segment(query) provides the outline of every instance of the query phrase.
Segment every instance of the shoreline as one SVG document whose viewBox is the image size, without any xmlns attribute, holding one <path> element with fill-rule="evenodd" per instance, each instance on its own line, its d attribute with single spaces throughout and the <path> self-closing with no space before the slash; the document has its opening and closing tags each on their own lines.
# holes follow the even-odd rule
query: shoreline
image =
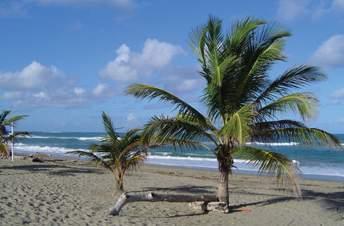
<svg viewBox="0 0 344 226">
<path fill-rule="evenodd" d="M 24 152 L 18 152 L 14 155 L 21 157 L 29 156 L 34 155 L 45 155 L 53 159 L 72 160 L 83 161 L 85 160 L 77 156 L 63 154 L 53 153 L 44 153 L 38 152 L 34 153 Z M 344 177 L 342 176 L 323 175 L 313 174 L 299 174 L 299 178 L 301 179 L 312 180 L 325 181 L 344 182 Z M 217 168 L 205 167 L 193 166 L 183 165 L 185 166 L 174 164 L 161 164 L 157 162 L 151 161 L 147 159 L 144 164 L 147 165 L 162 166 L 177 168 L 193 169 L 209 171 L 217 172 Z M 234 174 L 244 175 L 261 176 L 256 172 L 258 171 L 251 170 L 247 170 L 233 169 Z"/>
</svg>

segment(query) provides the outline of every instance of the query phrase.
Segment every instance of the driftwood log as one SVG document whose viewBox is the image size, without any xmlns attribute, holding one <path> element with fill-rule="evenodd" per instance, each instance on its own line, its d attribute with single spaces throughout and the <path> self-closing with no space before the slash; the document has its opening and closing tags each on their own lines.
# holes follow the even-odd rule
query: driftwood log
<svg viewBox="0 0 344 226">
<path fill-rule="evenodd" d="M 117 216 L 125 205 L 132 202 L 189 202 L 192 208 L 199 209 L 205 212 L 212 210 L 217 210 L 226 212 L 229 210 L 220 207 L 224 206 L 223 203 L 217 202 L 218 200 L 216 196 L 212 195 L 187 195 L 165 194 L 160 194 L 152 192 L 129 193 L 128 192 L 121 194 L 114 206 L 110 210 L 110 215 Z"/>
</svg>

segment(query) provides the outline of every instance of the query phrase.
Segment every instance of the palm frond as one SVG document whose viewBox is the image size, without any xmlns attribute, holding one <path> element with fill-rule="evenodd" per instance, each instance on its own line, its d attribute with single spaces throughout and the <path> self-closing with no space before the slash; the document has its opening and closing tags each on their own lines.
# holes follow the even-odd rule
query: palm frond
<svg viewBox="0 0 344 226">
<path fill-rule="evenodd" d="M 206 131 L 205 131 L 203 127 L 198 124 L 172 118 L 161 116 L 160 117 L 154 116 L 146 125 L 143 134 L 143 139 L 144 143 L 149 144 L 153 141 L 155 143 L 165 144 L 173 139 L 176 143 L 178 139 L 178 143 L 181 144 L 184 142 L 192 140 L 198 140 L 207 139 L 211 141 L 216 142 L 213 136 Z"/>
<path fill-rule="evenodd" d="M 251 127 L 258 131 L 271 130 L 275 129 L 294 128 L 306 128 L 306 125 L 303 123 L 298 121 L 286 119 L 282 119 L 284 120 L 268 121 L 261 122 L 255 123 Z"/>
<path fill-rule="evenodd" d="M 30 136 L 32 135 L 28 132 L 22 131 L 17 131 L 15 132 L 13 133 L 15 134 L 6 135 L 8 136 L 3 136 L 2 138 L 5 142 L 9 142 L 13 140 L 18 140 L 16 139 Z"/>
<path fill-rule="evenodd" d="M 127 94 L 130 94 L 142 99 L 145 98 L 150 99 L 159 98 L 160 100 L 172 103 L 179 112 L 180 114 L 189 115 L 193 116 L 196 119 L 201 123 L 206 123 L 206 119 L 201 113 L 181 99 L 174 95 L 166 91 L 152 86 L 141 84 L 135 84 L 130 86 L 129 86 L 127 90 Z"/>
<path fill-rule="evenodd" d="M 118 144 L 119 136 L 116 132 L 111 119 L 104 111 L 102 114 L 102 116 L 103 122 L 106 133 L 107 138 L 109 138 L 113 144 Z"/>
<path fill-rule="evenodd" d="M 196 140 L 187 139 L 183 139 L 167 137 L 163 138 L 158 136 L 159 135 L 155 135 L 155 137 L 151 137 L 149 142 L 151 143 L 147 146 L 150 148 L 153 148 L 162 146 L 166 146 L 170 145 L 174 147 L 175 148 L 185 148 L 189 150 L 198 150 L 201 148 L 207 149 L 209 150 L 210 149 L 204 142 Z"/>
<path fill-rule="evenodd" d="M 0 114 L 0 124 L 2 125 L 7 116 L 12 112 L 8 110 L 6 110 L 4 111 Z"/>
<path fill-rule="evenodd" d="M 225 136 L 230 137 L 236 140 L 240 145 L 245 143 L 248 139 L 250 135 L 250 131 L 251 129 L 249 125 L 251 124 L 251 121 L 254 115 L 253 108 L 251 105 L 245 105 L 233 114 L 226 121 L 222 129 L 220 130 L 219 135 L 221 136 Z"/>
<path fill-rule="evenodd" d="M 147 154 L 146 149 L 139 149 L 132 151 L 128 152 L 125 159 L 123 159 L 123 163 L 125 163 L 125 170 L 130 170 L 138 168 L 136 167 L 143 163 L 147 156 Z"/>
<path fill-rule="evenodd" d="M 286 95 L 262 107 L 257 110 L 257 120 L 261 119 L 272 118 L 276 117 L 278 113 L 286 112 L 291 110 L 300 115 L 303 119 L 307 119 L 311 118 L 314 114 L 316 105 L 318 101 L 312 94 L 308 93 L 295 93 Z"/>
<path fill-rule="evenodd" d="M 294 128 L 288 128 L 272 129 L 262 130 L 259 132 L 257 132 L 253 138 L 255 140 L 265 142 L 277 142 L 281 141 L 286 142 L 295 142 L 306 145 L 325 145 L 335 147 L 341 147 L 341 144 L 337 137 L 323 130 L 316 128 L 296 127 Z"/>
<path fill-rule="evenodd" d="M 266 24 L 266 22 L 265 21 L 248 17 L 246 19 L 239 21 L 232 25 L 232 30 L 231 32 L 227 37 L 225 41 L 225 47 L 226 51 L 233 52 L 238 55 L 239 54 L 241 54 L 241 50 L 242 50 L 244 46 L 247 46 L 250 40 L 250 36 L 251 32 L 252 32 L 260 26 Z"/>
<path fill-rule="evenodd" d="M 8 126 L 11 125 L 11 124 L 23 119 L 27 117 L 27 115 L 15 115 L 17 116 L 12 116 L 12 117 L 8 119 L 4 119 L 2 125 Z"/>
<path fill-rule="evenodd" d="M 287 157 L 282 154 L 249 146 L 245 146 L 247 147 L 238 148 L 235 153 L 244 159 L 248 160 L 249 164 L 251 164 L 259 168 L 259 173 L 262 174 L 262 173 L 271 175 L 276 176 L 277 180 L 281 183 L 290 182 L 293 186 L 294 192 L 299 196 L 301 196 L 301 191 L 297 181 L 297 167 Z"/>
<path fill-rule="evenodd" d="M 289 91 L 293 89 L 298 89 L 315 82 L 323 80 L 327 77 L 322 73 L 318 67 L 304 65 L 300 65 L 290 69 L 285 72 L 268 85 L 266 89 L 258 96 L 255 102 L 258 104 L 265 101 L 265 102 L 270 101 L 280 96 L 288 94 Z"/>
<path fill-rule="evenodd" d="M 278 61 L 285 59 L 284 54 L 283 56 L 284 39 L 290 35 L 289 32 L 272 27 L 264 26 L 260 29 L 258 29 L 250 35 L 250 41 L 249 46 L 245 49 L 243 49 L 240 57 L 242 66 L 240 72 L 240 79 L 238 79 L 237 90 L 237 98 L 240 103 L 251 101 L 256 98 L 263 89 L 268 79 L 268 73 L 272 65 Z"/>
</svg>

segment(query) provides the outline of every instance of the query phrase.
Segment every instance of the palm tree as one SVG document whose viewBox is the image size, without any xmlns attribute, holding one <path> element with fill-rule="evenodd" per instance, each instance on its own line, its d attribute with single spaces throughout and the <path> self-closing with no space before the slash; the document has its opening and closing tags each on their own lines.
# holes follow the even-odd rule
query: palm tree
<svg viewBox="0 0 344 226">
<path fill-rule="evenodd" d="M 99 163 L 104 167 L 112 172 L 115 178 L 117 187 L 120 191 L 124 191 L 124 177 L 127 171 L 136 167 L 145 160 L 147 152 L 147 147 L 143 145 L 141 139 L 140 130 L 136 129 L 129 130 L 122 137 L 116 132 L 110 117 L 105 113 L 103 111 L 102 116 L 103 122 L 106 133 L 106 136 L 101 140 L 100 144 L 95 144 L 91 146 L 91 151 L 73 151 L 68 153 L 74 154 L 78 154 L 81 156 L 85 156 L 89 157 Z"/>
<path fill-rule="evenodd" d="M 244 157 L 252 164 L 259 168 L 259 172 L 274 175 L 282 182 L 291 182 L 298 191 L 298 187 L 295 178 L 295 167 L 287 157 L 281 154 L 249 145 L 249 141 L 270 142 L 287 141 L 305 144 L 315 144 L 337 145 L 338 141 L 334 136 L 320 129 L 307 127 L 303 122 L 313 116 L 316 108 L 317 99 L 310 92 L 301 92 L 297 90 L 311 83 L 327 78 L 317 67 L 303 65 L 292 67 L 273 79 L 268 76 L 273 64 L 286 59 L 283 52 L 286 37 L 291 36 L 288 32 L 257 19 L 247 18 L 234 24 L 228 34 L 224 34 L 222 30 L 222 21 L 216 18 L 210 17 L 207 23 L 199 28 L 193 33 L 192 40 L 193 46 L 201 66 L 200 74 L 205 80 L 206 84 L 203 90 L 202 101 L 207 109 L 207 114 L 203 114 L 185 101 L 170 92 L 153 86 L 141 84 L 135 84 L 128 87 L 127 93 L 139 98 L 158 99 L 173 104 L 177 112 L 176 117 L 155 116 L 145 125 L 144 134 L 145 142 L 149 142 L 150 137 L 159 137 L 160 143 L 167 143 L 164 139 L 168 138 L 179 139 L 180 141 L 207 140 L 213 144 L 213 152 L 218 162 L 219 180 L 217 196 L 219 201 L 224 203 L 224 209 L 228 211 L 229 200 L 228 193 L 228 177 L 232 172 L 234 155 Z M 282 118 L 290 111 L 299 116 L 294 119 Z"/>
<path fill-rule="evenodd" d="M 8 146 L 9 142 L 14 141 L 16 138 L 26 136 L 30 134 L 27 132 L 20 132 L 18 131 L 13 134 L 9 134 L 8 130 L 7 126 L 8 127 L 25 118 L 27 116 L 25 115 L 19 115 L 11 116 L 9 119 L 8 117 L 11 113 L 11 111 L 5 110 L 7 111 L 3 111 L 0 115 L 0 158 L 8 158 L 10 155 L 10 151 L 9 153 Z"/>
</svg>

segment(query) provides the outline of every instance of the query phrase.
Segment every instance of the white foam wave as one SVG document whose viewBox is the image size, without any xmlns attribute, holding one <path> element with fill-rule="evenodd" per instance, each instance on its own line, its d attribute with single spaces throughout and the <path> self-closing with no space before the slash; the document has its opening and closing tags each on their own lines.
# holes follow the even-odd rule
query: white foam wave
<svg viewBox="0 0 344 226">
<path fill-rule="evenodd" d="M 68 152 L 77 150 L 88 151 L 85 149 L 76 149 L 60 147 L 44 146 L 32 145 L 28 145 L 21 143 L 16 143 L 15 146 L 15 151 L 25 152 L 30 153 L 51 153 L 60 154 L 64 154 Z"/>
<path fill-rule="evenodd" d="M 99 141 L 104 137 L 98 137 L 100 136 L 94 137 L 67 137 L 51 136 L 40 136 L 34 135 L 30 137 L 27 138 L 31 139 L 29 138 L 36 139 L 74 139 L 84 141 L 94 140 L 95 141 Z"/>
<path fill-rule="evenodd" d="M 103 139 L 103 137 L 77 137 L 79 138 L 75 138 L 82 141 L 91 140 L 99 141 Z"/>
<path fill-rule="evenodd" d="M 217 160 L 214 158 L 187 157 L 173 156 L 163 156 L 149 155 L 146 162 L 151 164 L 173 166 L 189 167 L 202 168 L 213 169 L 217 169 Z M 302 165 L 298 160 L 292 160 L 293 164 L 295 164 L 301 171 L 302 175 L 308 175 L 329 176 L 344 177 L 344 171 L 342 167 L 333 165 L 328 165 L 324 164 L 321 166 L 312 166 Z M 248 164 L 248 160 L 236 159 L 234 161 L 235 170 L 238 170 L 252 172 L 257 172 L 258 168 Z"/>
<path fill-rule="evenodd" d="M 198 168 L 217 169 L 217 160 L 214 158 L 190 157 L 191 156 L 170 156 L 163 153 L 166 155 L 154 155 L 150 154 L 145 162 L 152 164 L 172 166 L 191 167 Z M 342 166 L 324 164 L 317 166 L 304 165 L 296 160 L 293 160 L 293 163 L 299 167 L 303 175 L 308 175 L 331 176 L 344 177 L 344 171 Z M 47 146 L 29 145 L 22 143 L 15 143 L 15 151 L 28 153 L 32 154 L 36 153 L 61 154 L 65 154 L 68 152 L 78 150 L 87 151 L 87 149 L 76 149 L 60 147 Z M 244 171 L 257 172 L 258 168 L 248 164 L 248 160 L 236 159 L 234 161 L 235 170 L 240 170 Z"/>
<path fill-rule="evenodd" d="M 147 158 L 146 162 L 152 164 L 163 165 L 174 166 L 191 167 L 204 168 L 213 169 L 217 169 L 217 160 L 214 158 L 209 158 L 193 157 L 187 156 L 183 157 L 179 156 L 167 156 L 149 155 Z M 251 165 L 247 164 L 248 162 L 247 160 L 237 159 L 235 159 L 234 162 L 235 167 L 242 169 L 240 170 L 253 171 L 257 171 L 257 168 L 256 168 Z"/>
<path fill-rule="evenodd" d="M 30 137 L 27 138 L 38 139 L 74 139 L 82 141 L 100 141 L 103 137 L 98 136 L 92 137 L 76 137 L 50 136 L 44 136 L 34 135 Z M 295 146 L 300 144 L 296 142 L 273 142 L 269 143 L 261 142 L 247 142 L 247 145 L 251 145 L 268 146 Z M 213 145 L 212 144 L 211 142 L 205 142 L 205 144 L 209 145 Z M 344 144 L 344 143 L 342 144 L 343 146 Z"/>
<path fill-rule="evenodd" d="M 295 146 L 300 144 L 296 142 L 274 142 L 270 143 L 258 142 L 248 142 L 247 145 L 252 145 L 267 146 Z"/>
</svg>

